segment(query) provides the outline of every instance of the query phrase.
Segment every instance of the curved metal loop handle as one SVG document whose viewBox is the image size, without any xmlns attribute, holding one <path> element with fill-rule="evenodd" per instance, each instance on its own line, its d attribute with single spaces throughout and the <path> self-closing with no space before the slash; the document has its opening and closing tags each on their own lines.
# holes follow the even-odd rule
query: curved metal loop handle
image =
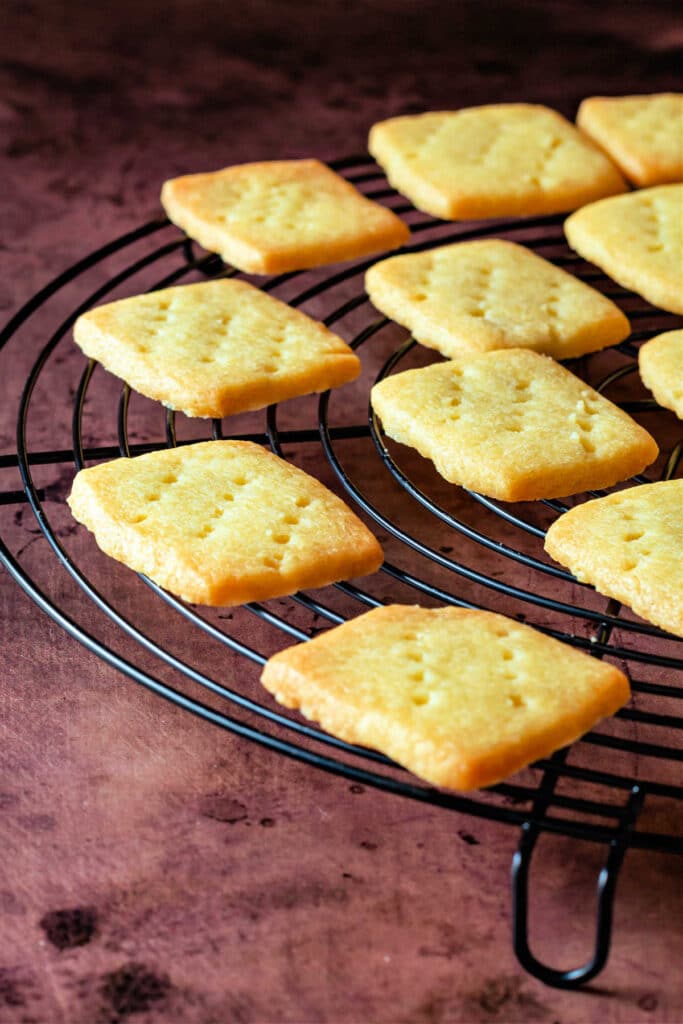
<svg viewBox="0 0 683 1024">
<path fill-rule="evenodd" d="M 528 941 L 528 879 L 532 856 L 540 831 L 538 825 L 527 822 L 523 825 L 520 845 L 512 860 L 512 905 L 513 947 L 519 961 L 526 971 L 547 985 L 559 988 L 575 989 L 595 978 L 606 965 L 610 949 L 614 898 L 618 876 L 628 844 L 628 833 L 638 814 L 644 797 L 639 786 L 633 786 L 618 835 L 611 841 L 608 855 L 597 881 L 597 906 L 594 954 L 584 965 L 565 971 L 552 968 L 542 963 L 531 952 Z"/>
</svg>

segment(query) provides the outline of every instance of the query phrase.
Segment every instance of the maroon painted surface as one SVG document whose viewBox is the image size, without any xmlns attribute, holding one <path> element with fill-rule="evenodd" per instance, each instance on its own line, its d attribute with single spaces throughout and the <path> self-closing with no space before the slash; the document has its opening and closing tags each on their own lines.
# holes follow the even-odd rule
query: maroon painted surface
<svg viewBox="0 0 683 1024">
<path fill-rule="evenodd" d="M 523 974 L 511 953 L 508 868 L 518 835 L 514 829 L 403 801 L 297 765 L 196 721 L 145 692 L 78 646 L 3 576 L 0 587 L 3 666 L 0 695 L 0 1024 L 100 1024 L 105 1021 L 276 1022 L 617 1021 L 679 1022 L 683 1017 L 683 896 L 681 859 L 635 852 L 628 855 L 619 887 L 612 958 L 597 987 L 580 995 L 549 990 Z M 207 4 L 174 2 L 109 5 L 6 3 L 3 13 L 0 116 L 2 152 L 0 313 L 4 319 L 51 277 L 93 248 L 156 215 L 159 185 L 167 176 L 250 159 L 311 155 L 325 158 L 362 150 L 368 125 L 390 114 L 500 100 L 546 101 L 572 116 L 582 95 L 673 88 L 683 35 L 672 4 L 508 4 L 388 2 Z M 544 839 L 535 871 L 533 946 L 553 965 L 575 965 L 589 951 L 593 880 L 603 852 L 595 846 Z M 25 505 L 2 510 L 3 532 L 48 593 L 105 638 L 125 649 L 80 593 L 65 585 Z M 38 473 L 60 532 L 145 626 L 151 613 L 145 588 L 98 555 L 61 509 L 71 470 Z M 13 450 L 16 401 L 30 358 L 19 348 L 3 366 L 0 439 L 2 452 Z M 49 448 L 57 429 L 68 429 L 69 395 L 56 399 L 80 358 L 63 347 L 49 372 L 58 413 L 35 431 L 33 446 Z M 86 417 L 91 437 L 110 431 L 112 412 L 92 408 Z M 680 827 L 680 809 L 661 808 L 661 827 Z M 228 659 L 221 665 L 222 679 L 240 678 L 241 664 Z M 186 634 L 169 618 L 166 641 L 181 646 Z M 2 489 L 19 486 L 16 472 L 3 470 Z M 143 437 L 150 411 L 141 409 L 135 427 Z"/>
</svg>

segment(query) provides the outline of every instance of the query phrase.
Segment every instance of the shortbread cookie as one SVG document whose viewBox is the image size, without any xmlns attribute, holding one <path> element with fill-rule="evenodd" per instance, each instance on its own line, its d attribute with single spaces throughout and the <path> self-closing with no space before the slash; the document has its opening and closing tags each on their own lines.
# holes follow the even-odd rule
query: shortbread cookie
<svg viewBox="0 0 683 1024">
<path fill-rule="evenodd" d="M 278 273 L 320 266 L 397 248 L 409 238 L 409 230 L 403 221 L 387 208 L 366 198 L 347 181 L 317 160 L 291 160 L 236 165 L 213 173 L 195 174 L 170 180 L 163 185 L 161 200 L 169 218 L 206 249 L 219 253 L 225 261 L 244 271 L 262 274 Z"/>
<path fill-rule="evenodd" d="M 671 480 L 631 488 L 579 505 L 558 518 L 547 531 L 545 547 L 551 557 L 566 566 L 580 581 L 592 584 L 601 594 L 624 603 L 643 618 L 679 636 L 683 636 L 683 480 Z"/>
<path fill-rule="evenodd" d="M 382 562 L 382 550 L 372 534 L 340 499 L 309 475 L 255 444 L 236 441 L 210 441 L 146 454 L 132 459 L 119 459 L 78 472 L 68 501 L 75 518 L 91 530 L 103 551 L 188 601 L 201 604 L 232 605 L 274 597 L 375 571 Z"/>
<path fill-rule="evenodd" d="M 659 449 L 651 436 L 622 411 L 549 357 L 521 349 L 503 349 L 394 374 L 374 386 L 370 399 L 388 435 L 432 460 L 438 472 L 447 480 L 500 500 L 517 501 L 559 497 L 608 486 L 639 472 L 655 459 Z"/>
<path fill-rule="evenodd" d="M 369 150 L 385 171 L 390 184 L 406 195 L 417 208 L 438 217 L 451 220 L 558 213 L 568 211 L 603 197 L 623 192 L 627 186 L 613 163 L 560 114 L 543 106 L 524 104 L 497 104 L 459 110 L 398 117 L 375 124 L 370 131 Z"/>
<path fill-rule="evenodd" d="M 307 642 L 280 652 L 268 661 L 261 680 L 283 705 L 297 709 L 343 740 L 378 749 L 434 785 L 468 790 L 492 784 L 578 738 L 602 718 L 613 713 L 630 698 L 628 679 L 615 668 L 499 614 L 448 607 L 433 610 L 396 605 L 375 609 Z"/>
<path fill-rule="evenodd" d="M 563 359 L 595 351 L 622 341 L 630 332 L 629 322 L 619 308 L 602 294 L 522 246 L 501 239 L 457 243 L 413 254 L 392 257 L 376 264 L 366 273 L 366 288 L 375 307 L 410 330 L 417 341 L 450 357 L 501 348 L 524 347 Z"/>
<path fill-rule="evenodd" d="M 192 416 L 219 417 L 259 408 L 293 397 L 325 390 L 355 379 L 360 372 L 360 360 L 338 336 L 309 317 L 240 280 L 215 280 L 136 296 L 92 309 L 75 321 L 74 336 L 82 350 L 141 393 Z"/>
<path fill-rule="evenodd" d="M 672 312 L 683 313 L 683 185 L 664 185 L 600 201 L 574 213 L 565 223 L 564 228 L 569 244 L 585 259 L 596 265 L 622 286 L 635 292 L 654 305 Z"/>
<path fill-rule="evenodd" d="M 640 187 L 674 182 L 683 180 L 683 93 L 662 93 L 619 97 L 590 97 L 581 103 L 577 116 L 578 127 L 603 149 L 631 182 Z"/>
<path fill-rule="evenodd" d="M 653 338 L 641 347 L 638 354 L 639 373 L 644 384 L 653 394 L 657 402 L 662 406 L 675 412 L 678 417 L 683 420 L 683 330 L 674 330 Z"/>
</svg>

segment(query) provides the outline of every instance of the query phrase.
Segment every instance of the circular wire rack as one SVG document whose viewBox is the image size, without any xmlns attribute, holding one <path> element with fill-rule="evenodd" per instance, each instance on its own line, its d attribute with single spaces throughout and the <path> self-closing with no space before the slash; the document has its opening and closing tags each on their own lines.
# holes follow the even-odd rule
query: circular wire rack
<svg viewBox="0 0 683 1024">
<path fill-rule="evenodd" d="M 390 373 L 437 359 L 371 307 L 363 286 L 364 273 L 375 260 L 254 280 L 204 253 L 162 218 L 112 241 L 65 271 L 28 301 L 0 333 L 0 350 L 10 359 L 15 344 L 30 350 L 30 366 L 17 407 L 17 451 L 0 456 L 0 470 L 19 470 L 22 486 L 0 492 L 0 509 L 29 503 L 45 553 L 51 552 L 69 581 L 86 596 L 75 616 L 59 596 L 46 590 L 16 544 L 1 539 L 0 556 L 12 576 L 52 619 L 99 657 L 164 698 L 214 724 L 305 763 L 411 799 L 521 827 L 523 836 L 513 863 L 514 950 L 525 968 L 547 983 L 570 988 L 594 977 L 607 960 L 616 875 L 627 847 L 683 853 L 683 834 L 670 822 L 681 821 L 682 641 L 635 617 L 615 601 L 607 601 L 543 555 L 543 539 L 549 523 L 578 499 L 506 505 L 447 484 L 416 454 L 387 440 L 368 403 L 369 385 Z M 259 670 L 273 651 L 388 601 L 487 608 L 508 613 L 577 648 L 627 668 L 634 697 L 632 704 L 573 744 L 509 780 L 476 794 L 446 792 L 420 782 L 377 752 L 350 745 L 279 709 L 258 685 Z M 77 550 L 64 501 L 74 472 L 88 463 L 208 438 L 249 438 L 300 464 L 338 490 L 375 529 L 388 555 L 379 573 L 358 585 L 346 582 L 280 601 L 253 603 L 233 612 L 192 607 L 124 568 L 97 570 L 105 561 L 88 538 Z M 75 351 L 69 333 L 78 316 L 97 302 L 197 279 L 235 276 L 248 279 L 335 329 L 359 352 L 365 371 L 355 386 L 225 421 L 193 421 L 141 399 Z M 405 253 L 475 238 L 500 237 L 520 242 L 618 301 L 635 329 L 627 340 L 613 349 L 572 361 L 569 368 L 646 424 L 664 452 L 654 467 L 627 486 L 676 476 L 683 447 L 680 422 L 658 407 L 638 382 L 637 353 L 641 342 L 682 322 L 619 287 L 567 248 L 558 216 L 455 224 L 432 219 L 406 204 L 367 156 L 334 161 L 331 165 L 366 194 L 404 215 L 413 232 Z M 527 942 L 528 872 L 536 839 L 545 831 L 606 845 L 606 862 L 599 876 L 595 952 L 587 965 L 561 972 L 538 962 Z M 65 399 L 43 384 L 50 360 L 61 362 L 60 377 L 76 374 Z M 148 588 L 145 622 L 130 614 L 125 592 L 128 583 Z M 88 408 L 110 402 L 109 435 L 92 437 Z M 53 446 L 34 445 L 35 425 L 47 416 L 56 420 Z M 167 622 L 184 638 L 180 650 L 168 640 Z M 109 630 L 95 630 L 96 609 L 108 619 Z M 59 470 L 58 480 L 43 485 L 39 474 Z M 208 672 L 228 656 L 230 671 Z M 62 414 L 68 401 L 72 408 L 70 431 Z M 242 681 L 235 688 L 222 681 L 227 674 Z"/>
</svg>

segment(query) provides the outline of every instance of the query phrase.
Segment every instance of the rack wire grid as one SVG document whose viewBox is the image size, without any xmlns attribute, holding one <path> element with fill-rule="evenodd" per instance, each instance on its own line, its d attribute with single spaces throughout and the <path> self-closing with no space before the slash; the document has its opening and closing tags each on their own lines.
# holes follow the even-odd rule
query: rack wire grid
<svg viewBox="0 0 683 1024">
<path fill-rule="evenodd" d="M 83 358 L 70 341 L 70 329 L 79 315 L 99 301 L 195 279 L 238 276 L 215 255 L 200 252 L 165 219 L 157 219 L 119 238 L 76 263 L 32 297 L 0 333 L 3 358 L 27 358 L 26 385 L 17 400 L 17 450 L 0 456 L 0 470 L 20 472 L 22 486 L 0 492 L 0 509 L 10 510 L 27 501 L 36 519 L 41 558 L 54 556 L 63 580 L 56 595 L 42 588 L 36 561 L 1 539 L 0 555 L 11 576 L 50 617 L 97 656 L 157 694 L 213 724 L 310 765 L 401 796 L 522 828 L 512 868 L 513 947 L 524 969 L 548 984 L 571 989 L 595 977 L 607 962 L 616 880 L 627 847 L 683 853 L 681 822 L 682 643 L 584 586 L 542 554 L 545 529 L 568 504 L 554 500 L 509 506 L 444 483 L 424 459 L 386 440 L 367 402 L 370 383 L 394 371 L 436 359 L 370 306 L 363 287 L 363 273 L 375 260 L 356 261 L 343 267 L 258 278 L 254 282 L 333 327 L 359 351 L 366 371 L 355 386 L 224 421 L 192 421 L 145 400 Z M 277 708 L 257 683 L 260 668 L 274 651 L 387 601 L 490 608 L 522 619 L 577 648 L 615 661 L 629 672 L 634 702 L 572 745 L 505 782 L 473 795 L 442 791 L 423 784 L 378 753 L 345 743 Z M 85 531 L 74 529 L 64 501 L 74 471 L 87 463 L 207 438 L 229 436 L 256 441 L 303 465 L 337 489 L 373 525 L 388 554 L 381 571 L 358 586 L 343 582 L 319 592 L 227 611 L 193 608 L 101 555 Z M 566 247 L 559 216 L 454 224 L 428 218 L 404 202 L 369 158 L 357 155 L 331 164 L 366 194 L 404 216 L 413 231 L 406 253 L 473 238 L 502 237 L 520 242 L 617 300 L 635 327 L 634 333 L 616 348 L 570 362 L 571 369 L 630 412 L 644 419 L 665 453 L 650 471 L 650 479 L 674 477 L 680 464 L 683 445 L 680 423 L 645 394 L 637 375 L 638 343 L 683 322 L 620 288 Z M 595 947 L 589 962 L 568 971 L 549 967 L 532 954 L 528 940 L 529 868 L 538 836 L 550 832 L 602 844 L 607 852 L 597 882 Z M 148 586 L 145 621 L 131 621 L 128 591 Z M 50 418 L 54 448 L 33 448 L 34 424 Z M 110 434 L 97 437 L 91 407 L 111 408 Z M 44 370 L 54 360 L 66 394 L 44 384 Z M 67 586 L 86 595 L 74 615 L 64 594 Z M 241 681 L 237 690 L 216 679 L 227 670 Z M 253 616 L 258 619 L 259 649 L 244 639 L 254 634 Z M 42 487 L 40 476 L 58 470 L 60 476 Z"/>
</svg>

